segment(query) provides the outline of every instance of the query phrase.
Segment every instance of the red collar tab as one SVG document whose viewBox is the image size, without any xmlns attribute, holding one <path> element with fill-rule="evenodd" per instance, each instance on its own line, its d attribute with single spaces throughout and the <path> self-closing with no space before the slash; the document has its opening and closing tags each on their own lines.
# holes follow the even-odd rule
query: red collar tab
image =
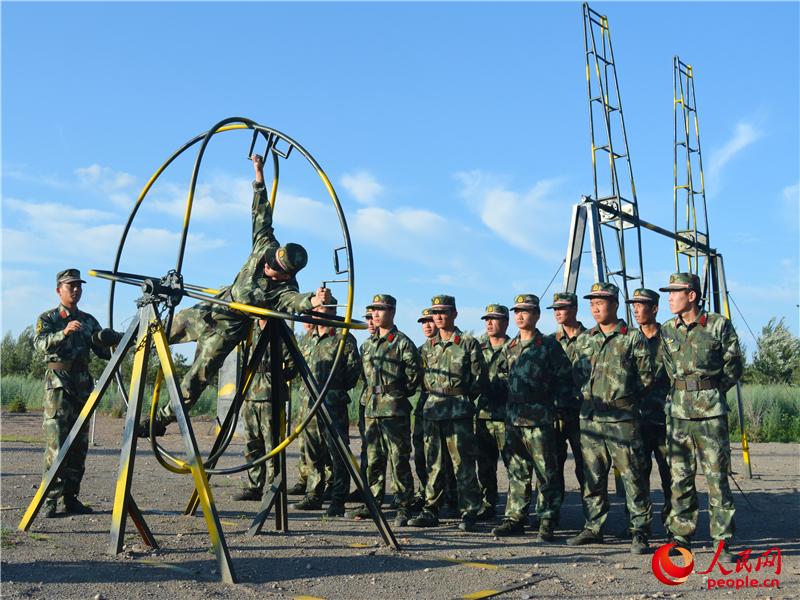
<svg viewBox="0 0 800 600">
<path fill-rule="evenodd" d="M 704 327 L 706 326 L 708 318 L 707 313 L 703 313 L 698 320 L 699 324 Z"/>
<path fill-rule="evenodd" d="M 388 342 L 392 343 L 391 342 L 395 339 L 395 334 L 393 333 L 389 333 L 386 338 Z"/>
<path fill-rule="evenodd" d="M 488 348 L 489 344 L 488 340 L 480 344 L 481 349 L 484 350 Z"/>
<path fill-rule="evenodd" d="M 628 328 L 626 325 L 622 325 L 620 328 L 620 333 L 624 335 L 628 333 Z"/>
<path fill-rule="evenodd" d="M 335 328 L 331 327 L 330 327 L 327 332 L 329 336 L 334 336 L 335 334 Z"/>
<path fill-rule="evenodd" d="M 457 334 L 453 337 L 453 340 L 454 344 L 459 345 L 461 341 L 461 337 Z"/>
<path fill-rule="evenodd" d="M 537 334 L 535 338 L 534 339 L 534 345 L 537 346 L 541 346 L 543 343 L 543 339 L 541 335 Z"/>
<path fill-rule="evenodd" d="M 63 318 L 67 318 L 69 315 L 69 314 L 65 309 L 61 309 L 59 312 L 59 316 L 63 319 Z"/>
</svg>

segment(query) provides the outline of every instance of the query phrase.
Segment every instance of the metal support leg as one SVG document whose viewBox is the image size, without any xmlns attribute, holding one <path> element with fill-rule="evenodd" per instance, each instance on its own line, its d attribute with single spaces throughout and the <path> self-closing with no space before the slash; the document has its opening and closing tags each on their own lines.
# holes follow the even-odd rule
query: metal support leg
<svg viewBox="0 0 800 600">
<path fill-rule="evenodd" d="M 186 462 L 191 471 L 208 530 L 212 548 L 217 559 L 222 580 L 227 583 L 235 583 L 236 579 L 233 567 L 215 505 L 212 492 L 205 472 L 191 425 L 183 406 L 166 335 L 157 320 L 158 325 L 152 335 L 154 344 L 162 367 L 165 383 L 186 450 Z"/>
<path fill-rule="evenodd" d="M 131 496 L 130 491 L 134 470 L 137 441 L 136 430 L 139 422 L 144 392 L 146 384 L 147 365 L 151 347 L 151 338 L 149 332 L 149 324 L 154 315 L 152 307 L 147 306 L 139 309 L 139 331 L 132 370 L 129 400 L 121 446 L 120 460 L 111 523 L 109 553 L 115 555 L 121 553 L 124 542 L 125 526 Z"/>
</svg>

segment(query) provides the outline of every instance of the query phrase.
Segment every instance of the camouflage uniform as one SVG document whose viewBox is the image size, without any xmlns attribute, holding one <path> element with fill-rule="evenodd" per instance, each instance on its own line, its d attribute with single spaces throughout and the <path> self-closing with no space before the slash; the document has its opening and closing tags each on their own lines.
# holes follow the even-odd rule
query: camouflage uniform
<svg viewBox="0 0 800 600">
<path fill-rule="evenodd" d="M 359 381 L 361 385 L 361 393 L 359 399 L 359 414 L 358 427 L 361 440 L 360 465 L 360 469 L 363 479 L 367 481 L 368 453 L 368 447 L 366 435 L 366 405 L 368 397 L 368 386 L 365 377 L 364 369 L 363 368 Z M 362 362 L 364 368 L 368 362 L 374 346 L 375 337 L 371 335 L 364 341 L 360 347 L 360 354 Z M 379 438 L 375 443 L 382 443 Z"/>
<path fill-rule="evenodd" d="M 63 304 L 41 314 L 37 320 L 34 348 L 43 355 L 47 365 L 43 406 L 43 426 L 45 445 L 43 466 L 45 474 L 51 466 L 80 413 L 94 386 L 94 381 L 89 372 L 90 350 L 102 359 L 109 359 L 111 355 L 108 347 L 100 343 L 97 337 L 102 328 L 93 316 L 77 309 L 71 313 Z M 48 494 L 48 498 L 73 497 L 79 495 L 88 447 L 88 429 L 84 430 L 72 444 L 56 482 Z M 63 331 L 70 321 L 78 321 L 83 325 L 80 330 L 65 335 Z M 59 272 L 60 283 L 67 281 L 62 275 L 74 271 L 80 281 L 80 274 L 76 269 Z"/>
<path fill-rule="evenodd" d="M 608 475 L 612 462 L 621 474 L 632 532 L 648 533 L 651 520 L 651 505 L 648 486 L 642 474 L 643 447 L 638 418 L 637 399 L 653 380 L 652 363 L 644 336 L 637 330 L 630 330 L 624 320 L 619 320 L 614 330 L 605 335 L 598 325 L 581 334 L 576 343 L 577 360 L 573 366 L 576 381 L 581 387 L 583 402 L 581 413 L 581 447 L 583 455 L 585 483 L 583 493 L 583 502 L 586 521 L 584 528 L 599 535 L 608 513 Z M 594 284 L 588 297 L 618 297 L 618 289 L 612 284 Z"/>
<path fill-rule="evenodd" d="M 434 348 L 434 342 L 430 340 L 418 347 L 423 373 L 420 383 L 420 388 L 418 401 L 414 411 L 414 427 L 413 432 L 415 459 L 415 469 L 419 479 L 419 484 L 422 498 L 424 499 L 429 475 L 425 445 L 425 407 L 429 394 L 424 385 L 424 365 L 429 363 L 429 359 Z M 442 456 L 442 464 L 441 468 L 443 472 L 445 489 L 444 496 L 448 505 L 458 506 L 458 490 L 455 478 L 452 459 L 450 455 L 449 449 L 446 445 L 441 448 Z"/>
<path fill-rule="evenodd" d="M 424 354 L 424 386 L 428 394 L 424 409 L 425 450 L 428 473 L 424 511 L 437 517 L 445 487 L 444 456 L 446 447 L 452 460 L 458 492 L 459 510 L 464 519 L 473 519 L 481 507 L 480 491 L 475 468 L 476 461 L 474 425 L 476 406 L 486 382 L 486 371 L 480 347 L 476 339 L 455 328 L 453 335 L 446 341 L 437 336 L 426 343 L 431 345 Z M 433 308 L 440 304 L 437 300 L 456 302 L 451 298 L 437 295 L 433 302 Z"/>
<path fill-rule="evenodd" d="M 523 341 L 519 335 L 507 345 L 506 353 L 509 367 L 508 384 L 509 391 L 506 412 L 506 453 L 508 458 L 509 492 L 505 515 L 507 520 L 524 524 L 531 504 L 531 483 L 534 471 L 540 492 L 537 513 L 540 520 L 558 521 L 562 498 L 558 486 L 553 424 L 555 403 L 560 397 L 574 395 L 571 365 L 562 348 L 554 338 L 542 335 L 536 328 L 532 339 Z M 538 298 L 533 295 L 520 295 L 515 307 L 528 309 L 528 305 L 538 307 Z"/>
<path fill-rule="evenodd" d="M 268 278 L 264 273 L 264 265 L 270 256 L 281 262 L 278 257 L 282 255 L 284 264 L 294 260 L 298 271 L 305 263 L 305 250 L 300 256 L 286 250 L 299 245 L 291 244 L 279 248 L 272 228 L 272 212 L 265 188 L 263 183 L 253 182 L 254 193 L 252 206 L 253 226 L 251 253 L 231 286 L 221 290 L 217 297 L 226 300 L 279 311 L 300 313 L 312 310 L 312 293 L 300 293 L 294 276 L 287 281 L 278 281 Z M 175 316 L 170 332 L 170 344 L 197 341 L 194 363 L 181 381 L 181 391 L 187 410 L 192 407 L 217 372 L 227 356 L 249 334 L 253 320 L 252 315 L 205 302 L 181 311 Z M 176 420 L 170 403 L 159 409 L 158 418 L 161 423 L 168 423 Z"/>
<path fill-rule="evenodd" d="M 262 457 L 273 449 L 272 415 L 273 397 L 272 397 L 270 353 L 268 348 L 254 375 L 246 398 L 242 405 L 241 413 L 244 420 L 245 444 L 245 461 L 250 462 Z M 269 461 L 253 467 L 247 471 L 247 482 L 246 489 L 262 493 L 267 477 L 271 483 L 273 479 L 272 463 Z M 283 351 L 283 375 L 287 381 L 292 379 L 296 374 L 296 368 L 293 358 L 284 346 Z"/>
<path fill-rule="evenodd" d="M 498 459 L 502 457 L 504 464 L 508 466 L 503 450 L 505 446 L 505 428 L 506 406 L 508 394 L 508 362 L 505 351 L 510 340 L 509 336 L 504 336 L 504 342 L 497 346 L 492 346 L 486 333 L 479 338 L 479 342 L 487 369 L 488 384 L 486 394 L 482 395 L 475 424 L 477 444 L 477 469 L 484 508 L 494 508 L 498 501 L 497 470 Z M 488 314 L 490 308 L 497 305 L 490 305 L 487 309 Z M 507 307 L 505 317 L 508 318 Z"/>
<path fill-rule="evenodd" d="M 582 491 L 584 483 L 584 472 L 583 457 L 580 444 L 580 413 L 582 400 L 580 394 L 569 397 L 562 397 L 557 400 L 555 423 L 554 421 L 558 486 L 563 500 L 565 493 L 564 467 L 566 462 L 568 443 L 571 449 L 575 464 L 575 474 Z M 560 325 L 554 335 L 573 365 L 577 359 L 576 348 L 576 342 L 580 334 L 587 330 L 582 323 L 578 322 L 578 333 L 571 338 L 567 333 Z M 577 304 L 577 298 L 575 294 L 564 292 L 554 294 L 553 305 L 549 306 L 550 309 Z"/>
<path fill-rule="evenodd" d="M 419 383 L 420 371 L 420 361 L 418 352 L 412 341 L 394 326 L 386 335 L 382 336 L 377 331 L 372 337 L 373 345 L 371 355 L 363 362 L 367 388 L 366 419 L 366 432 L 368 452 L 368 481 L 373 495 L 378 503 L 382 502 L 385 490 L 385 476 L 387 460 L 391 469 L 395 488 L 395 503 L 401 508 L 408 508 L 414 493 L 414 487 L 410 464 L 411 444 L 411 429 L 410 416 L 412 408 L 408 398 L 414 394 Z"/>
<path fill-rule="evenodd" d="M 730 541 L 734 532 L 734 502 L 728 480 L 730 453 L 727 417 L 728 409 L 726 393 L 740 379 L 743 369 L 743 359 L 737 335 L 730 321 L 722 316 L 701 311 L 695 322 L 686 325 L 679 315 L 661 326 L 663 361 L 672 385 L 667 406 L 667 412 L 671 425 L 669 444 L 670 469 L 672 480 L 672 508 L 666 524 L 673 536 L 681 541 L 689 542 L 696 531 L 699 508 L 695 484 L 696 466 L 698 458 L 706 475 L 709 491 L 710 533 L 714 541 Z M 670 287 L 661 290 L 680 289 L 681 283 L 688 282 L 699 290 L 699 280 L 688 274 L 676 274 L 670 277 Z"/>
<path fill-rule="evenodd" d="M 309 474 L 307 486 L 308 495 L 322 500 L 326 480 L 325 469 L 327 463 L 332 464 L 331 503 L 344 504 L 349 492 L 350 475 L 344 462 L 337 450 L 333 439 L 319 416 L 316 420 L 316 427 L 307 427 L 304 431 L 306 438 L 306 451 L 309 464 Z M 348 406 L 350 399 L 348 392 L 355 386 L 361 373 L 361 366 L 356 341 L 352 334 L 347 333 L 341 362 L 333 376 L 324 400 L 324 404 L 330 414 L 334 426 L 343 439 L 345 444 L 349 445 L 349 427 Z M 334 328 L 327 328 L 321 333 L 315 328 L 308 336 L 308 367 L 320 387 L 328 380 L 341 337 Z M 311 406 L 314 401 L 303 387 L 307 407 Z M 327 447 L 322 443 L 323 438 Z"/>
</svg>

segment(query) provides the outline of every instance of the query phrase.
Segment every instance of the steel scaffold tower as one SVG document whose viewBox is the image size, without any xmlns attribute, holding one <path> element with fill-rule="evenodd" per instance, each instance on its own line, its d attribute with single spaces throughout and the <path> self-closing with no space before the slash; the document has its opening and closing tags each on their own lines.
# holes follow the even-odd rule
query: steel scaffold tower
<svg viewBox="0 0 800 600">
<path fill-rule="evenodd" d="M 674 211 L 674 228 L 675 234 L 702 244 L 709 248 L 709 229 L 701 148 L 693 68 L 675 56 L 673 60 L 674 114 L 674 142 L 673 146 L 674 164 L 674 183 L 673 187 Z M 703 298 L 708 298 L 712 266 L 711 254 L 697 245 L 690 245 L 675 239 L 675 256 L 676 270 L 681 272 L 681 255 L 686 257 L 686 270 L 701 277 Z"/>
<path fill-rule="evenodd" d="M 596 268 L 597 280 L 616 282 L 627 299 L 629 282 L 636 282 L 638 288 L 644 285 L 640 227 L 624 220 L 619 213 L 639 217 L 638 204 L 617 73 L 608 19 L 584 4 L 583 15 L 587 87 L 593 175 L 593 197 L 597 210 L 597 253 L 600 263 Z M 610 241 L 606 237 L 610 229 L 613 233 Z M 603 166 L 607 158 L 608 170 Z"/>
</svg>

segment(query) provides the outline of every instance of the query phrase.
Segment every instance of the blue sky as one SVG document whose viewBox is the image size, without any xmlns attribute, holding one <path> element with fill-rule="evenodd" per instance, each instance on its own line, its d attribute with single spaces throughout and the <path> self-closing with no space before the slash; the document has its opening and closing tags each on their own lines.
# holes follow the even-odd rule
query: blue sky
<svg viewBox="0 0 800 600">
<path fill-rule="evenodd" d="M 179 145 L 227 116 L 243 116 L 285 132 L 307 148 L 330 176 L 344 207 L 354 246 L 357 312 L 380 290 L 399 298 L 398 324 L 419 341 L 417 315 L 435 293 L 456 295 L 461 328 L 480 330 L 482 308 L 491 301 L 509 304 L 520 291 L 542 294 L 565 254 L 571 206 L 592 189 L 581 6 L 577 3 L 223 3 L 2 3 L 2 330 L 17 333 L 55 303 L 54 273 L 63 267 L 110 268 L 121 227 L 138 193 L 152 173 Z M 609 16 L 641 217 L 672 229 L 672 56 L 694 65 L 712 243 L 725 257 L 730 293 L 756 332 L 772 316 L 783 316 L 798 334 L 799 67 L 798 3 L 592 3 L 592 8 Z M 239 132 L 216 136 L 203 163 L 184 274 L 187 281 L 213 286 L 230 282 L 249 251 L 249 134 Z M 281 242 L 298 241 L 309 247 L 311 261 L 299 281 L 308 290 L 333 277 L 331 253 L 342 237 L 320 180 L 296 155 L 283 163 L 275 230 Z M 174 265 L 183 206 L 194 156 L 183 156 L 164 174 L 144 203 L 122 267 L 159 275 Z M 671 243 L 643 232 L 646 285 L 658 288 L 675 268 Z M 106 323 L 107 282 L 90 279 L 82 305 Z M 117 324 L 134 313 L 132 289 L 116 305 Z M 750 350 L 756 345 L 736 313 L 739 334 Z M 541 330 L 553 330 L 552 316 L 544 310 Z M 591 285 L 587 259 L 579 292 Z M 592 322 L 584 303 L 581 319 Z M 562 283 L 560 274 L 547 296 Z"/>
</svg>

